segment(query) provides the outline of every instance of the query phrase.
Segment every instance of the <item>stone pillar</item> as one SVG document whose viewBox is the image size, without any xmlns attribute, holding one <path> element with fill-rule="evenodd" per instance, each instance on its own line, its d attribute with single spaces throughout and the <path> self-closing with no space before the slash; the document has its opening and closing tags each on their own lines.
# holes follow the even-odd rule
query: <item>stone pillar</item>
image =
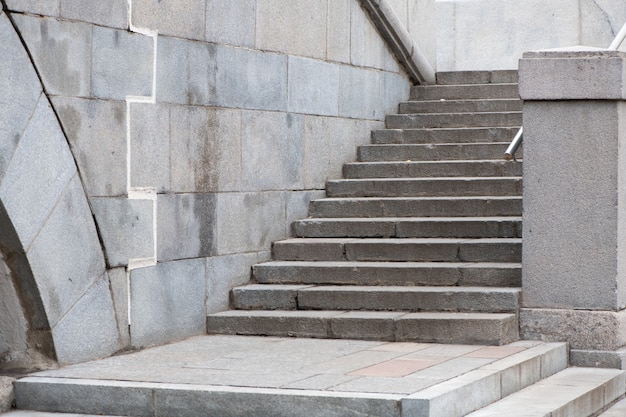
<svg viewBox="0 0 626 417">
<path fill-rule="evenodd" d="M 519 67 L 520 96 L 524 101 L 524 147 L 523 280 L 523 301 L 520 321 L 522 338 L 552 341 L 566 341 L 570 343 L 572 364 L 577 365 L 625 368 L 626 353 L 626 270 L 626 103 L 626 54 L 616 51 L 576 47 L 564 49 L 525 53 Z"/>
</svg>

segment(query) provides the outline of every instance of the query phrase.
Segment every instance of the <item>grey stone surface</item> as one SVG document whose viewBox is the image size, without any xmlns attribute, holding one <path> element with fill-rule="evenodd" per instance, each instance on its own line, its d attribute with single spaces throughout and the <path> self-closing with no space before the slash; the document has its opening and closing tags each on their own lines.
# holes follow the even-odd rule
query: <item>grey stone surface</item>
<svg viewBox="0 0 626 417">
<path fill-rule="evenodd" d="M 205 259 L 192 259 L 165 263 L 160 263 L 153 267 L 142 268 L 132 270 L 130 276 L 130 308 L 131 342 L 134 347 L 144 347 L 149 345 L 162 344 L 191 336 L 205 333 L 206 329 L 205 321 L 206 313 L 205 297 L 206 293 Z"/>
<path fill-rule="evenodd" d="M 95 197 L 90 199 L 91 206 L 100 232 L 106 253 L 108 267 L 115 267 L 128 265 L 129 259 L 149 258 L 154 256 L 154 236 L 153 201 L 129 199 L 125 197 Z"/>
<path fill-rule="evenodd" d="M 46 1 L 36 0 L 8 0 L 6 3 L 9 10 L 12 11 L 20 11 L 27 12 L 49 16 L 59 16 L 59 0 L 50 0 Z"/>
<path fill-rule="evenodd" d="M 351 1 L 347 0 L 337 0 L 328 3 L 327 36 L 327 50 L 326 59 L 330 61 L 336 61 L 344 63 L 350 63 L 350 46 L 351 36 L 350 32 L 351 8 Z"/>
<path fill-rule="evenodd" d="M 157 205 L 157 237 L 158 241 L 157 250 L 157 257 L 159 261 L 167 261 L 188 258 L 207 257 L 215 254 L 218 243 L 216 241 L 216 219 L 217 213 L 216 196 L 212 194 L 168 194 L 158 196 Z"/>
<path fill-rule="evenodd" d="M 28 249 L 27 256 L 34 276 L 37 281 L 42 300 L 46 310 L 49 323 L 53 327 L 59 322 L 92 285 L 97 280 L 103 276 L 105 265 L 102 251 L 91 212 L 78 176 L 74 177 L 59 199 L 58 203 Z"/>
<path fill-rule="evenodd" d="M 304 261 L 340 261 L 345 260 L 345 245 L 350 239 L 291 239 L 273 242 L 273 257 L 277 260 Z"/>
<path fill-rule="evenodd" d="M 269 250 L 272 242 L 285 237 L 285 205 L 283 192 L 269 192 L 265 193 L 218 193 L 217 198 L 217 217 L 216 221 L 217 235 L 216 240 L 217 254 L 221 255 Z"/>
<path fill-rule="evenodd" d="M 128 27 L 128 4 L 123 0 L 115 0 L 111 2 L 88 1 L 80 0 L 60 0 L 60 16 L 69 19 L 92 23 L 100 25 L 124 29 Z"/>
<path fill-rule="evenodd" d="M 395 340 L 395 326 L 394 319 L 402 315 L 402 313 L 392 312 L 351 311 L 330 319 L 330 330 L 332 337 L 349 339 L 376 340 L 388 340 L 392 341 Z"/>
<path fill-rule="evenodd" d="M 286 219 L 285 223 L 286 229 L 285 236 L 289 236 L 293 235 L 293 223 L 298 220 L 307 217 L 309 205 L 310 201 L 324 196 L 324 192 L 320 190 L 321 191 L 293 191 L 285 193 L 286 215 Z"/>
<path fill-rule="evenodd" d="M 10 269 L 6 261 L 7 254 L 0 254 L 0 350 L 2 357 L 3 368 L 8 368 L 13 367 L 12 363 L 19 363 L 27 354 L 28 348 L 28 344 L 27 336 L 29 327 L 29 323 L 26 318 L 24 309 L 20 306 L 20 299 L 16 291 L 16 286 L 13 282 Z M 8 252 L 5 248 L 3 252 Z"/>
<path fill-rule="evenodd" d="M 211 257 L 207 259 L 206 269 L 207 275 L 207 313 L 214 313 L 227 310 L 229 307 L 229 295 L 232 288 L 249 282 L 251 277 L 251 266 L 257 263 L 259 257 L 254 253 L 244 253 L 231 255 Z"/>
<path fill-rule="evenodd" d="M 153 38 L 140 34 L 94 26 L 93 30 L 92 63 L 92 96 L 104 99 L 124 100 L 128 95 L 139 96 L 148 96 L 152 94 L 154 43 Z"/>
<path fill-rule="evenodd" d="M 213 42 L 219 44 L 225 44 L 237 46 L 254 47 L 255 42 L 256 4 L 256 0 L 242 0 L 232 1 L 225 3 L 218 0 L 210 0 L 206 2 L 206 28 L 205 39 L 209 42 Z"/>
<path fill-rule="evenodd" d="M 302 189 L 304 180 L 303 164 L 304 160 L 304 123 L 303 116 L 287 113 L 244 111 L 242 115 L 242 176 L 243 180 L 242 187 L 244 191 L 255 191 L 291 189 Z"/>
<path fill-rule="evenodd" d="M 298 290 L 307 287 L 299 285 L 256 285 L 252 284 L 232 289 L 232 298 L 233 308 L 238 309 L 245 309 L 249 310 L 260 309 L 287 310 L 293 310 L 297 309 Z"/>
<path fill-rule="evenodd" d="M 383 110 L 380 106 L 381 86 L 381 73 L 368 69 L 350 66 L 345 66 L 340 68 L 339 79 L 339 116 L 343 117 L 363 119 L 372 119 L 383 120 L 384 116 Z"/>
<path fill-rule="evenodd" d="M 323 0 L 312 0 L 306 3 L 294 3 L 286 7 L 284 3 L 279 0 L 257 0 L 256 47 L 260 49 L 277 51 L 292 55 L 297 55 L 315 58 L 324 58 L 326 53 L 327 2 Z"/>
<path fill-rule="evenodd" d="M 322 61 L 296 57 L 289 57 L 288 70 L 289 75 L 288 96 L 288 111 L 296 113 L 303 113 L 317 115 L 337 116 L 338 112 L 339 92 L 339 76 L 340 66 Z"/>
<path fill-rule="evenodd" d="M 218 47 L 216 54 L 217 67 L 215 76 L 216 82 L 215 99 L 210 103 L 218 106 L 249 109 L 270 110 L 287 110 L 287 56 L 278 54 L 240 48 L 226 47 Z"/>
<path fill-rule="evenodd" d="M 622 416 L 626 414 L 626 400 L 621 400 L 612 406 L 606 411 L 598 416 L 601 417 L 618 417 Z"/>
<path fill-rule="evenodd" d="M 15 15 L 14 20 L 19 28 L 20 33 L 27 45 L 48 94 L 76 96 L 89 96 L 91 85 L 91 64 L 92 30 L 90 26 L 84 23 L 61 21 L 51 18 L 43 18 L 24 15 Z"/>
<path fill-rule="evenodd" d="M 4 377 L 0 377 L 0 413 L 5 413 L 10 411 L 13 405 L 15 398 L 13 385 L 15 378 L 8 377 L 2 376 Z"/>
<path fill-rule="evenodd" d="M 6 173 L 0 184 L 0 198 L 12 222 L 24 248 L 28 248 L 55 206 L 59 198 L 76 172 L 76 167 L 62 132 L 47 99 L 41 96 L 34 113 L 7 168 Z"/>
<path fill-rule="evenodd" d="M 162 193 L 170 190 L 170 112 L 167 106 L 159 104 L 130 103 L 130 187 L 145 187 L 156 188 L 157 192 Z"/>
<path fill-rule="evenodd" d="M 153 29 L 158 29 L 159 33 L 183 38 L 203 40 L 205 33 L 205 7 L 204 2 L 200 2 L 193 0 L 170 1 L 148 0 L 133 0 L 132 22 L 135 26 Z"/>
<path fill-rule="evenodd" d="M 93 100 L 74 98 L 54 97 L 52 101 L 66 133 L 76 159 L 86 191 L 89 196 L 117 196 L 126 194 L 127 183 L 126 120 L 126 103 L 118 101 Z"/>
<path fill-rule="evenodd" d="M 104 273 L 96 282 L 76 303 L 58 323 L 52 331 L 58 362 L 62 365 L 82 362 L 111 355 L 121 348 L 119 333 L 109 287 L 109 282 Z"/>
<path fill-rule="evenodd" d="M 571 366 L 584 367 L 612 368 L 617 369 L 625 369 L 626 351 L 623 347 L 617 350 L 607 351 L 594 350 L 576 349 L 570 349 L 570 362 Z"/>
<path fill-rule="evenodd" d="M 121 267 L 107 270 L 110 287 L 112 300 L 122 349 L 130 347 L 129 314 L 128 291 L 128 278 L 126 268 Z"/>
</svg>

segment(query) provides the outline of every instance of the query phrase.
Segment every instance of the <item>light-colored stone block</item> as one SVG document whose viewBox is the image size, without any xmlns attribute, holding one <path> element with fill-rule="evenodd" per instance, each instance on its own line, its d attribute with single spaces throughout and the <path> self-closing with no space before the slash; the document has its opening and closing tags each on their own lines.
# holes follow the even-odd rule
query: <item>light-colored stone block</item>
<svg viewBox="0 0 626 417">
<path fill-rule="evenodd" d="M 224 311 L 229 309 L 229 295 L 232 288 L 249 283 L 251 276 L 251 267 L 258 262 L 256 254 L 252 253 L 239 254 L 213 257 L 207 258 L 206 270 L 207 274 L 207 312 L 208 314 Z"/>
<path fill-rule="evenodd" d="M 622 3 L 609 0 L 584 0 L 580 2 L 581 22 L 581 36 L 579 44 L 606 48 L 610 44 L 626 20 L 626 8 Z"/>
<path fill-rule="evenodd" d="M 277 51 L 292 55 L 296 55 L 317 58 L 325 58 L 326 48 L 327 0 L 310 0 L 285 4 L 283 0 L 257 0 L 256 43 L 256 47 L 260 49 Z"/>
<path fill-rule="evenodd" d="M 437 60 L 437 31 L 439 30 L 437 22 L 437 9 L 441 4 L 435 0 L 416 0 L 414 1 L 409 1 L 407 5 L 408 10 L 407 29 L 412 36 L 413 41 L 420 49 L 432 67 L 436 70 Z"/>
<path fill-rule="evenodd" d="M 95 197 L 90 199 L 96 221 L 99 229 L 106 253 L 108 267 L 127 266 L 130 259 L 150 258 L 154 256 L 153 201 L 149 200 L 132 200 L 125 197 Z"/>
<path fill-rule="evenodd" d="M 286 203 L 286 231 L 285 235 L 288 236 L 292 235 L 292 228 L 293 222 L 308 217 L 309 202 L 312 200 L 323 198 L 325 194 L 323 190 L 315 191 L 293 191 L 285 193 Z"/>
<path fill-rule="evenodd" d="M 3 376 L 4 377 L 0 377 L 0 413 L 5 413 L 11 411 L 15 400 L 14 389 L 13 385 L 15 378 Z"/>
<path fill-rule="evenodd" d="M 92 34 L 93 39 L 92 54 L 92 96 L 104 99 L 124 100 L 128 96 L 150 96 L 152 92 L 153 66 L 154 56 L 154 43 L 153 38 L 140 34 L 94 26 Z"/>
<path fill-rule="evenodd" d="M 254 47 L 255 39 L 256 7 L 256 0 L 232 0 L 228 2 L 224 2 L 219 0 L 208 0 L 206 3 L 206 31 L 205 35 L 208 42 L 212 42 L 223 45 L 229 45 L 249 47 Z"/>
<path fill-rule="evenodd" d="M 339 74 L 339 66 L 337 65 L 310 59 L 295 57 L 289 57 L 289 62 L 288 111 L 296 113 L 301 113 L 319 115 L 335 116 L 338 114 Z"/>
<path fill-rule="evenodd" d="M 53 18 L 44 18 L 25 15 L 15 15 L 14 19 L 37 67 L 48 94 L 75 96 L 89 96 L 91 85 L 91 59 L 92 29 L 88 24 L 74 22 L 60 21 Z"/>
<path fill-rule="evenodd" d="M 153 267 L 135 269 L 131 271 L 130 280 L 131 341 L 133 346 L 140 347 L 157 344 L 162 344 L 206 332 L 206 309 L 205 300 L 206 292 L 205 259 L 191 259 L 176 262 L 160 263 Z"/>
<path fill-rule="evenodd" d="M 0 198 L 25 249 L 29 246 L 39 231 L 72 178 L 77 172 L 71 153 L 49 103 L 45 96 L 41 96 L 33 115 L 6 170 L 6 174 L 0 184 Z"/>
<path fill-rule="evenodd" d="M 125 194 L 127 190 L 126 122 L 126 103 L 118 101 L 93 100 L 73 98 L 54 97 L 52 100 L 70 144 L 84 183 L 86 191 L 89 196 L 117 196 Z"/>
<path fill-rule="evenodd" d="M 204 40 L 205 31 L 205 5 L 203 1 L 189 0 L 133 0 L 132 17 L 132 21 L 135 26 L 158 30 L 160 34 L 169 35 L 190 39 Z"/>
<path fill-rule="evenodd" d="M 351 2 L 351 62 L 353 66 L 368 67 L 396 72 L 400 71 L 399 65 L 370 19 L 365 10 L 361 7 L 360 2 Z"/>
<path fill-rule="evenodd" d="M 303 166 L 304 160 L 304 120 L 303 116 L 287 113 L 244 111 L 242 115 L 242 188 L 246 191 L 277 190 L 286 189 L 302 189 L 304 180 Z"/>
<path fill-rule="evenodd" d="M 143 187 L 156 188 L 157 192 L 161 193 L 169 191 L 170 185 L 170 111 L 168 106 L 158 104 L 131 103 L 130 108 L 130 183 L 131 187 Z"/>
<path fill-rule="evenodd" d="M 327 50 L 326 59 L 329 61 L 337 61 L 343 63 L 350 63 L 351 19 L 351 0 L 335 0 L 328 2 L 327 37 Z"/>
<path fill-rule="evenodd" d="M 109 287 L 109 282 L 104 274 L 77 302 L 54 328 L 52 332 L 58 361 L 63 365 L 82 362 L 111 355 L 121 348 L 117 324 Z"/>
<path fill-rule="evenodd" d="M 11 362 L 18 363 L 26 356 L 28 348 L 27 339 L 29 324 L 25 316 L 25 312 L 20 305 L 20 299 L 16 291 L 16 287 L 11 276 L 11 270 L 8 266 L 3 256 L 0 255 L 0 353 L 4 367 L 8 368 L 12 367 Z M 2 379 L 0 379 L 0 412 L 2 412 L 2 397 L 3 399 Z M 3 251 L 8 252 L 5 248 Z"/>
<path fill-rule="evenodd" d="M 122 349 L 130 347 L 129 314 L 128 291 L 128 278 L 126 268 L 115 268 L 107 271 L 109 280 L 112 300 Z"/>
<path fill-rule="evenodd" d="M 27 254 L 33 274 L 37 280 L 40 294 L 47 313 L 48 320 L 52 328 L 65 315 L 92 285 L 96 280 L 102 277 L 105 268 L 104 259 L 92 216 L 79 179 L 76 175 L 60 197 L 58 203 L 28 250 Z"/>
<path fill-rule="evenodd" d="M 381 82 L 381 72 L 349 66 L 341 67 L 339 78 L 340 85 L 339 94 L 339 116 L 342 117 L 362 119 L 374 119 L 383 120 L 384 114 L 381 104 L 381 98 L 383 94 Z"/>
<path fill-rule="evenodd" d="M 6 3 L 9 11 L 19 11 L 48 16 L 59 16 L 59 0 L 7 0 Z"/>
<path fill-rule="evenodd" d="M 210 256 L 215 254 L 216 240 L 215 232 L 216 222 L 216 206 L 214 194 L 169 194 L 158 196 L 157 205 L 157 218 L 158 260 L 163 261 Z"/>
<path fill-rule="evenodd" d="M 67 19 L 93 23 L 99 25 L 123 29 L 128 28 L 128 5 L 127 0 L 116 0 L 104 2 L 96 0 L 84 1 L 86 0 L 60 0 L 60 16 Z"/>
</svg>

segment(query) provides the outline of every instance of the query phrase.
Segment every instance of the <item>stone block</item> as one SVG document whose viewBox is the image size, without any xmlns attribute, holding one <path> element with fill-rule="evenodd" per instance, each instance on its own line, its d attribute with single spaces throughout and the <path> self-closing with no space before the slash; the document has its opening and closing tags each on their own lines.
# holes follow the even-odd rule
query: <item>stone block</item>
<svg viewBox="0 0 626 417">
<path fill-rule="evenodd" d="M 321 191 L 293 191 L 285 193 L 286 215 L 286 220 L 285 224 L 286 228 L 285 236 L 288 236 L 292 234 L 292 224 L 296 221 L 307 217 L 309 205 L 310 201 L 324 197 L 324 192 L 320 190 Z"/>
<path fill-rule="evenodd" d="M 81 96 L 89 96 L 91 85 L 91 65 L 92 27 L 86 24 L 74 22 L 60 21 L 53 18 L 44 18 L 25 15 L 15 15 L 14 19 L 29 50 L 48 93 L 54 95 Z"/>
<path fill-rule="evenodd" d="M 103 274 L 98 280 L 75 304 L 52 330 L 58 362 L 62 365 L 82 362 L 111 355 L 121 348 L 117 323 L 109 286 L 109 281 Z"/>
<path fill-rule="evenodd" d="M 66 133 L 75 158 L 79 168 L 86 191 L 89 196 L 117 196 L 127 194 L 127 172 L 126 103 L 118 101 L 94 100 L 74 98 L 54 97 L 52 101 Z"/>
<path fill-rule="evenodd" d="M 161 193 L 169 191 L 170 185 L 170 114 L 169 109 L 166 105 L 156 104 L 130 103 L 130 110 L 130 182 L 130 187 L 143 187 L 156 188 L 157 192 Z"/>
<path fill-rule="evenodd" d="M 269 192 L 265 193 L 221 193 L 217 195 L 217 214 L 216 221 L 217 233 L 216 238 L 217 254 L 221 255 L 269 250 L 272 242 L 285 237 L 285 210 L 284 193 Z"/>
<path fill-rule="evenodd" d="M 205 303 L 206 289 L 205 259 L 192 259 L 158 264 L 156 266 L 131 270 L 130 276 L 130 308 L 131 342 L 134 347 L 142 347 L 150 345 L 161 344 L 205 333 L 206 307 Z"/>
<path fill-rule="evenodd" d="M 337 116 L 338 112 L 339 76 L 339 66 L 335 64 L 305 58 L 293 57 L 289 57 L 288 71 L 289 75 L 288 98 L 288 111 L 298 113 L 332 116 Z"/>
<path fill-rule="evenodd" d="M 336 0 L 328 3 L 327 36 L 327 50 L 326 59 L 330 61 L 335 61 L 345 63 L 350 63 L 350 55 L 351 27 L 350 23 L 351 17 L 351 1 L 347 0 Z"/>
<path fill-rule="evenodd" d="M 152 90 L 154 55 L 154 42 L 152 37 L 121 30 L 117 30 L 94 26 L 93 30 L 92 63 L 92 96 L 103 99 L 123 100 L 128 96 L 151 96 Z"/>
<path fill-rule="evenodd" d="M 216 57 L 217 66 L 216 75 L 216 88 L 215 97 L 211 104 L 226 107 L 250 109 L 275 110 L 287 110 L 287 57 L 283 55 L 240 48 L 224 47 L 218 47 Z"/>
<path fill-rule="evenodd" d="M 395 72 L 400 72 L 399 65 L 370 19 L 367 12 L 362 8 L 359 2 L 351 2 L 351 62 L 353 66 L 375 68 Z"/>
<path fill-rule="evenodd" d="M 90 201 L 106 253 L 107 262 L 109 267 L 123 266 L 128 265 L 129 259 L 154 258 L 154 238 L 153 201 L 147 200 L 129 199 L 125 197 L 93 197 Z"/>
<path fill-rule="evenodd" d="M 232 288 L 249 283 L 251 276 L 251 266 L 257 263 L 258 259 L 256 255 L 251 253 L 211 257 L 207 259 L 206 269 L 207 273 L 207 311 L 209 314 L 218 312 L 228 310 L 229 306 L 229 295 Z"/>
<path fill-rule="evenodd" d="M 280 0 L 257 0 L 256 43 L 256 47 L 260 49 L 277 51 L 292 55 L 296 55 L 317 58 L 325 58 L 326 53 L 327 2 L 323 0 L 309 0 L 305 2 L 294 2 L 285 7 L 285 3 Z"/>
<path fill-rule="evenodd" d="M 50 214 L 61 195 L 76 172 L 74 161 L 52 109 L 46 97 L 42 95 L 13 156 L 6 168 L 6 173 L 0 185 L 0 198 L 25 249 L 29 246 Z"/>
<path fill-rule="evenodd" d="M 129 314 L 128 291 L 128 278 L 126 268 L 116 268 L 108 270 L 108 274 L 113 305 L 119 333 L 121 346 L 121 349 L 130 348 Z"/>
<path fill-rule="evenodd" d="M 9 11 L 18 11 L 44 15 L 47 16 L 59 16 L 59 0 L 50 0 L 46 1 L 36 0 L 7 0 L 6 3 Z"/>
<path fill-rule="evenodd" d="M 380 105 L 381 101 L 381 73 L 374 71 L 350 66 L 346 66 L 341 68 L 339 76 L 339 117 L 363 119 L 374 119 L 383 120 L 384 116 L 383 110 Z"/>
<path fill-rule="evenodd" d="M 241 111 L 228 109 L 208 109 L 197 107 L 187 107 L 177 106 L 171 108 L 170 146 L 171 164 L 171 190 L 177 192 L 239 191 L 241 184 Z"/>
<path fill-rule="evenodd" d="M 304 180 L 303 166 L 304 162 L 304 120 L 302 116 L 286 113 L 243 111 L 242 116 L 242 187 L 244 191 L 257 191 L 291 189 L 302 189 Z"/>
<path fill-rule="evenodd" d="M 9 256 L 5 255 L 0 255 L 0 355 L 2 355 L 3 368 L 8 369 L 16 366 L 11 363 L 18 363 L 27 355 L 28 347 L 28 342 L 27 338 L 29 328 L 34 328 L 33 324 L 34 320 L 27 321 L 24 309 L 22 309 L 20 299 L 16 291 L 16 287 L 11 276 L 12 272 L 4 258 Z M 3 393 L 6 392 L 2 387 L 2 380 L 0 377 L 0 412 L 2 412 L 2 403 Z M 23 288 L 27 285 L 22 285 L 22 293 L 28 291 Z M 25 281 L 25 277 L 19 277 L 20 281 Z M 8 252 L 6 248 L 2 248 L 4 253 Z"/>
<path fill-rule="evenodd" d="M 331 333 L 334 338 L 362 340 L 386 340 L 393 341 L 395 338 L 395 327 L 394 318 L 401 316 L 402 313 L 393 312 L 351 311 L 330 319 Z"/>
<path fill-rule="evenodd" d="M 11 411 L 14 404 L 15 399 L 14 388 L 13 383 L 15 382 L 15 378 L 3 376 L 0 379 L 0 413 L 5 413 Z"/>
<path fill-rule="evenodd" d="M 257 310 L 261 309 L 272 310 L 297 310 L 298 290 L 307 287 L 296 285 L 253 285 L 247 285 L 233 289 L 232 294 L 232 304 L 234 309 Z"/>
<path fill-rule="evenodd" d="M 239 0 L 224 2 L 217 0 L 210 0 L 206 2 L 206 28 L 205 39 L 209 42 L 220 44 L 248 47 L 253 48 L 255 44 L 256 0 Z"/>
<path fill-rule="evenodd" d="M 159 34 L 176 36 L 182 38 L 203 40 L 205 33 L 205 3 L 194 0 L 163 1 L 161 0 L 133 0 L 132 17 L 132 21 L 135 26 L 153 29 L 158 29 Z"/>
<path fill-rule="evenodd" d="M 59 198 L 58 203 L 28 249 L 27 256 L 34 276 L 37 280 L 41 297 L 46 310 L 50 326 L 54 327 L 86 292 L 97 279 L 101 278 L 105 267 L 102 251 L 91 212 L 78 176 L 75 176 Z"/>
<path fill-rule="evenodd" d="M 409 1 L 407 5 L 408 9 L 407 29 L 415 43 L 423 53 L 434 70 L 436 70 L 437 60 L 437 34 L 440 29 L 437 24 L 437 10 L 440 6 L 436 0 L 418 0 L 414 1 Z"/>
<path fill-rule="evenodd" d="M 581 311 L 566 309 L 533 309 L 523 308 L 520 312 L 520 335 L 522 339 L 547 341 L 568 341 L 572 349 L 583 350 L 616 350 L 626 344 L 626 311 L 617 312 L 603 311 Z"/>
<path fill-rule="evenodd" d="M 116 0 L 104 2 L 96 0 L 89 1 L 81 0 L 60 0 L 60 16 L 67 19 L 93 23 L 99 25 L 124 29 L 128 28 L 128 5 L 127 0 Z"/>
<path fill-rule="evenodd" d="M 157 205 L 157 217 L 158 261 L 163 261 L 210 256 L 215 254 L 216 250 L 216 197 L 212 194 L 169 194 L 158 196 Z"/>
</svg>

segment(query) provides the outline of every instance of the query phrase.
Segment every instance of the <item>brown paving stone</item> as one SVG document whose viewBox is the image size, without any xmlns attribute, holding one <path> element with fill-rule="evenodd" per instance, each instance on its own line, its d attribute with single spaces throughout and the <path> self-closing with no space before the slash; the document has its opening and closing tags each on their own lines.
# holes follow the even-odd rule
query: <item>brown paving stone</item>
<svg viewBox="0 0 626 417">
<path fill-rule="evenodd" d="M 354 375 L 380 377 L 402 377 L 432 366 L 441 362 L 442 361 L 432 359 L 430 360 L 416 360 L 394 359 L 352 372 L 348 375 Z"/>
</svg>

